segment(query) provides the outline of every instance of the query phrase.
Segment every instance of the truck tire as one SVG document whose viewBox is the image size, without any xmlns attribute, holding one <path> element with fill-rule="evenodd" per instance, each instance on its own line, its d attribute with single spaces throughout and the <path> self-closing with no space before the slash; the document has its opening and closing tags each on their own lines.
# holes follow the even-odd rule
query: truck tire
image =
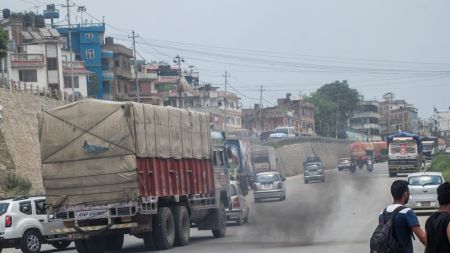
<svg viewBox="0 0 450 253">
<path fill-rule="evenodd" d="M 184 206 L 178 206 L 174 208 L 174 212 L 175 234 L 175 245 L 178 246 L 184 246 L 188 244 L 189 243 L 190 235 L 190 219 L 189 214 L 187 210 Z"/>
<path fill-rule="evenodd" d="M 213 229 L 212 232 L 214 238 L 221 238 L 225 236 L 227 227 L 226 224 L 226 214 L 224 204 L 221 202 L 219 207 L 214 213 L 217 224 L 218 229 Z"/>
<path fill-rule="evenodd" d="M 157 246 L 155 242 L 154 236 L 152 232 L 148 232 L 144 233 L 142 238 L 144 241 L 144 243 L 145 249 L 150 250 L 157 250 Z"/>
<path fill-rule="evenodd" d="M 23 253 L 36 253 L 40 252 L 41 247 L 42 243 L 41 235 L 39 231 L 34 229 L 33 229 L 26 231 L 21 239 L 20 243 L 20 247 Z"/>
<path fill-rule="evenodd" d="M 67 248 L 71 243 L 71 241 L 66 240 L 62 240 L 60 241 L 56 241 L 51 243 L 51 245 L 55 248 L 59 250 L 63 250 Z"/>
<path fill-rule="evenodd" d="M 123 245 L 124 241 L 124 234 L 122 233 L 114 233 L 116 234 L 112 234 L 106 237 L 107 244 L 106 245 L 106 250 L 111 251 L 118 251 L 122 250 Z"/>
<path fill-rule="evenodd" d="M 75 240 L 74 244 L 75 244 L 76 249 L 78 253 L 89 253 L 89 252 L 86 245 L 86 240 Z"/>
<path fill-rule="evenodd" d="M 106 250 L 106 242 L 105 237 L 94 237 L 86 240 L 85 239 L 85 244 L 87 251 L 87 253 L 104 253 Z"/>
<path fill-rule="evenodd" d="M 167 207 L 162 207 L 158 209 L 156 220 L 153 230 L 155 242 L 158 250 L 166 250 L 172 248 L 174 244 L 175 238 L 175 227 L 174 218 L 171 209 Z"/>
</svg>

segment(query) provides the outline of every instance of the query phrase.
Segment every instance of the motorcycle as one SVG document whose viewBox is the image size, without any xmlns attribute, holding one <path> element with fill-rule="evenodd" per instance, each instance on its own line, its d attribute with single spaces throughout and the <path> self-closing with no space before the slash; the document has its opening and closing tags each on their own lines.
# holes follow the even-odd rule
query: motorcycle
<svg viewBox="0 0 450 253">
<path fill-rule="evenodd" d="M 367 170 L 370 172 L 374 171 L 373 170 L 373 163 L 371 159 L 368 159 L 367 164 Z"/>
<path fill-rule="evenodd" d="M 353 174 L 356 170 L 356 168 L 357 166 L 355 161 L 352 161 L 350 165 L 350 167 L 349 171 Z"/>
</svg>

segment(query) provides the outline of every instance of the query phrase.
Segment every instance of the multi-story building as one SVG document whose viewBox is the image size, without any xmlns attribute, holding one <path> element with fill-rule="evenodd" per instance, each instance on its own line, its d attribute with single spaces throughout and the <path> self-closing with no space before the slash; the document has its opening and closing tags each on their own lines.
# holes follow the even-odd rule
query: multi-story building
<svg viewBox="0 0 450 253">
<path fill-rule="evenodd" d="M 380 127 L 379 122 L 380 118 L 379 107 L 379 101 L 364 101 L 364 99 L 361 99 L 359 104 L 357 108 L 353 113 L 352 117 L 350 119 L 350 128 L 358 133 L 366 135 L 368 140 L 377 140 L 381 139 L 380 134 Z"/>
<path fill-rule="evenodd" d="M 74 85 L 73 89 L 75 92 L 75 98 L 84 97 L 88 97 L 87 82 L 88 78 L 89 78 L 94 74 L 86 69 L 83 61 L 75 61 L 77 60 L 70 61 L 70 53 L 72 53 L 72 59 L 75 59 L 74 53 L 66 50 L 62 50 L 62 60 L 64 83 L 64 92 L 67 94 L 72 94 L 72 76 L 73 74 Z"/>
<path fill-rule="evenodd" d="M 314 112 L 315 108 L 313 104 L 305 101 L 303 99 L 291 100 L 291 95 L 287 93 L 286 98 L 281 98 L 277 100 L 277 105 L 273 107 L 259 108 L 259 105 L 255 105 L 254 109 L 243 109 L 243 127 L 255 133 L 258 131 L 265 131 L 272 130 L 278 127 L 289 126 L 294 127 L 297 133 L 304 135 L 315 135 L 315 127 Z"/>
<path fill-rule="evenodd" d="M 113 99 L 113 95 L 110 81 L 114 81 L 114 75 L 111 70 L 113 59 L 113 53 L 111 50 L 101 49 L 104 43 L 105 23 L 100 23 L 96 24 L 92 23 L 90 24 L 77 24 L 70 28 L 72 41 L 71 42 L 72 49 L 75 53 L 76 60 L 85 62 L 87 70 L 94 73 L 92 77 L 88 79 L 88 95 L 91 97 L 95 97 L 101 99 Z M 58 31 L 64 36 L 66 37 L 66 47 L 67 47 L 69 28 L 62 26 L 57 26 Z"/>
<path fill-rule="evenodd" d="M 109 86 L 112 87 L 111 90 L 112 95 L 115 99 L 119 97 L 119 100 L 126 99 L 128 100 L 130 95 L 128 92 L 133 82 L 134 76 L 132 76 L 131 61 L 133 57 L 133 50 L 122 45 L 114 43 L 114 39 L 111 37 L 105 37 L 105 44 L 101 46 L 103 50 L 112 51 L 113 55 L 112 61 L 110 61 L 110 64 L 104 64 L 105 66 L 109 65 L 113 72 L 114 76 L 114 80 L 109 81 Z M 140 86 L 142 90 L 142 88 L 145 84 Z M 126 94 L 126 96 L 122 95 Z"/>
<path fill-rule="evenodd" d="M 435 110 L 433 115 L 432 118 L 432 132 L 435 134 L 450 140 L 450 107 L 449 110 Z"/>
<path fill-rule="evenodd" d="M 418 132 L 418 109 L 404 100 L 394 100 L 394 96 L 392 93 L 388 93 L 383 96 L 384 101 L 380 102 L 379 110 L 381 116 L 380 120 L 381 134 L 382 138 L 385 138 L 389 135 L 399 131 L 404 131 L 416 133 Z"/>
</svg>

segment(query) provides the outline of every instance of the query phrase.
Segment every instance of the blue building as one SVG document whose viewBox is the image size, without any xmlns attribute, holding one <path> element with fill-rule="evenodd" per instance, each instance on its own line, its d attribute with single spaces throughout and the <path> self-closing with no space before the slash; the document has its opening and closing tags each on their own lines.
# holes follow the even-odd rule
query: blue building
<svg viewBox="0 0 450 253">
<path fill-rule="evenodd" d="M 96 74 L 88 78 L 88 97 L 95 97 L 101 99 L 112 99 L 110 84 L 110 81 L 114 80 L 114 75 L 110 70 L 111 63 L 113 56 L 113 51 L 102 50 L 102 46 L 104 43 L 105 23 L 91 24 L 80 24 L 74 25 L 71 29 L 72 44 L 72 49 L 75 53 L 76 60 L 80 60 L 85 62 L 86 69 Z M 57 27 L 57 30 L 68 40 L 68 33 L 69 29 L 66 27 Z"/>
</svg>

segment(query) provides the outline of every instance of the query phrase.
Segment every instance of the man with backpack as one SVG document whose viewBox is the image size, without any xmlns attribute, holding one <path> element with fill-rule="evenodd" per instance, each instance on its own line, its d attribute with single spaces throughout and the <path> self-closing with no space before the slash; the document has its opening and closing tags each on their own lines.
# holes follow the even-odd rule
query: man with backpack
<svg viewBox="0 0 450 253">
<path fill-rule="evenodd" d="M 428 253 L 450 253 L 450 183 L 446 182 L 438 187 L 437 191 L 438 197 L 438 201 L 440 206 L 438 211 L 434 213 L 427 219 L 425 227 L 426 231 L 427 241 L 425 252 Z"/>
<path fill-rule="evenodd" d="M 413 249 L 412 238 L 414 233 L 425 246 L 426 242 L 426 236 L 424 232 L 421 228 L 417 217 L 413 210 L 404 206 L 408 202 L 410 195 L 407 182 L 403 180 L 395 180 L 391 186 L 391 193 L 394 200 L 394 203 L 386 207 L 379 216 L 379 224 L 372 236 L 370 242 L 370 253 L 413 253 Z"/>
</svg>

